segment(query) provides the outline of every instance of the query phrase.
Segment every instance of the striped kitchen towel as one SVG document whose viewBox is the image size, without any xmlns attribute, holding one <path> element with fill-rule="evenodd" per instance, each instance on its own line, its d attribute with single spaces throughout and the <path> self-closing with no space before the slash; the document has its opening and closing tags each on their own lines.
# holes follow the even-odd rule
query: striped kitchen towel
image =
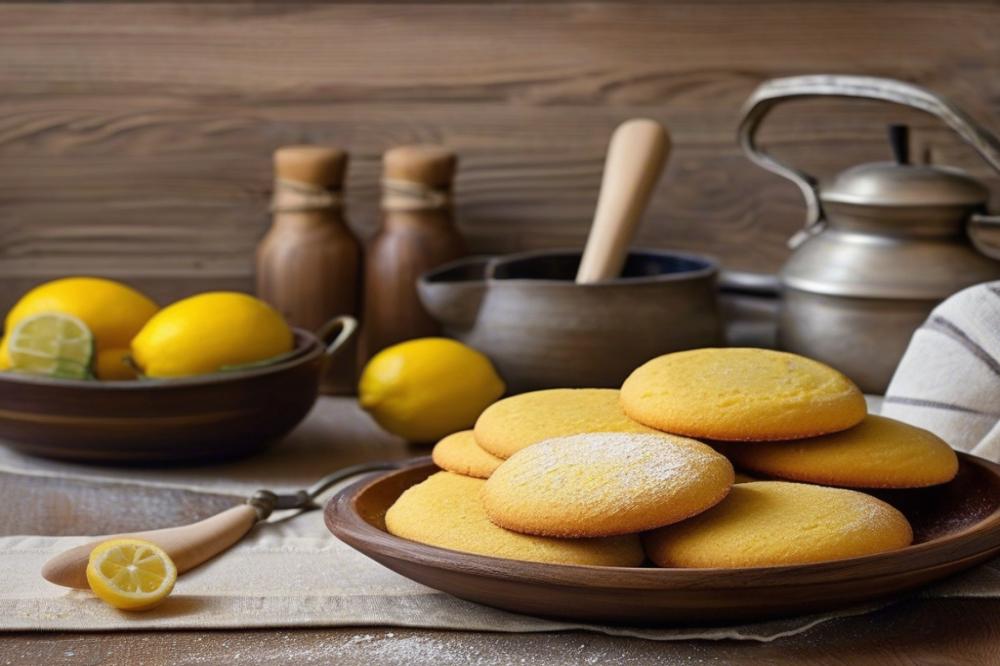
<svg viewBox="0 0 1000 666">
<path fill-rule="evenodd" d="M 888 388 L 881 414 L 931 430 L 954 447 L 1000 463 L 1000 323 L 1000 281 L 973 286 L 955 294 L 938 306 L 913 336 Z"/>
</svg>

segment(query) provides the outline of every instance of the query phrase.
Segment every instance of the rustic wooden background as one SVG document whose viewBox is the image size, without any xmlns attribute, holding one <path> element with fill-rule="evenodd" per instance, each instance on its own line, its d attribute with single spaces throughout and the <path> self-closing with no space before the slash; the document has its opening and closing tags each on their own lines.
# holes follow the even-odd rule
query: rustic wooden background
<svg viewBox="0 0 1000 666">
<path fill-rule="evenodd" d="M 785 256 L 784 241 L 802 221 L 803 207 L 794 187 L 747 162 L 733 140 L 740 105 L 755 85 L 771 76 L 838 71 L 892 76 L 923 84 L 955 100 L 994 131 L 1000 131 L 1000 2 L 702 1 L 648 3 L 286 3 L 14 4 L 0 6 L 0 308 L 33 283 L 70 273 L 101 274 L 130 280 L 164 301 L 205 288 L 252 288 L 252 249 L 266 227 L 272 149 L 291 142 L 335 143 L 351 150 L 349 213 L 360 234 L 369 235 L 377 221 L 376 198 L 380 153 L 389 146 L 414 141 L 445 143 L 462 155 L 457 197 L 460 223 L 476 252 L 582 245 L 595 199 L 608 134 L 623 119 L 640 114 L 664 121 L 673 133 L 676 150 L 640 237 L 643 244 L 712 253 L 733 269 L 774 270 Z M 795 103 L 776 113 L 763 135 L 776 152 L 824 176 L 855 162 L 888 157 L 883 126 L 894 119 L 914 123 L 918 151 L 999 182 L 975 156 L 928 117 L 872 103 L 812 101 Z"/>
</svg>

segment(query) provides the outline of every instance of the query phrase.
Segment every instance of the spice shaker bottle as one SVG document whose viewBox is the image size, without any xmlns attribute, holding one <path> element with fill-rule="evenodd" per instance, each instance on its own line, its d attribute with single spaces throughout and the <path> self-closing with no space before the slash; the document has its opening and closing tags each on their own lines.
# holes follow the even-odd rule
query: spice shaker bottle
<svg viewBox="0 0 1000 666">
<path fill-rule="evenodd" d="M 369 246 L 366 259 L 363 359 L 369 358 L 383 348 L 404 340 L 438 334 L 438 326 L 421 305 L 416 290 L 417 279 L 422 273 L 465 254 L 465 245 L 453 222 L 451 191 L 457 160 L 454 153 L 437 146 L 413 145 L 390 149 L 383 157 L 382 225 Z"/>
<path fill-rule="evenodd" d="M 301 145 L 279 148 L 274 154 L 275 180 L 272 206 L 273 224 L 257 248 L 257 294 L 280 311 L 291 325 L 318 332 L 327 321 L 338 315 L 358 315 L 362 265 L 362 247 L 347 224 L 343 212 L 343 184 L 348 158 L 347 153 L 337 148 Z M 355 390 L 356 350 L 348 349 L 330 361 L 323 378 L 322 390 L 327 393 L 351 393 Z"/>
</svg>

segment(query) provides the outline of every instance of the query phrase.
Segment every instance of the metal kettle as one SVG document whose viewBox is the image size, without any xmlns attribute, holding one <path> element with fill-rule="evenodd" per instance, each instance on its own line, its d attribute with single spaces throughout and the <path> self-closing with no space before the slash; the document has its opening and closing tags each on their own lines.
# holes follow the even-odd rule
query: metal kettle
<svg viewBox="0 0 1000 666">
<path fill-rule="evenodd" d="M 822 185 L 812 176 L 775 160 L 756 145 L 755 134 L 764 116 L 780 102 L 802 97 L 835 96 L 880 100 L 917 108 L 937 116 L 969 143 L 995 169 L 1000 171 L 1000 142 L 959 109 L 925 89 L 891 79 L 842 75 L 816 75 L 775 79 L 760 85 L 745 104 L 738 137 L 745 152 L 753 162 L 796 183 L 808 204 L 806 226 L 790 242 L 793 252 L 780 273 L 782 300 L 778 337 L 780 347 L 826 362 L 847 374 L 866 392 L 883 394 L 913 332 L 923 323 L 935 305 L 959 289 L 1000 277 L 1000 262 L 981 253 L 968 235 L 970 225 L 1000 226 L 1000 216 L 985 215 L 989 192 L 983 184 L 957 168 L 912 164 L 909 159 L 906 126 L 891 126 L 889 137 L 896 161 L 853 166 Z"/>
</svg>

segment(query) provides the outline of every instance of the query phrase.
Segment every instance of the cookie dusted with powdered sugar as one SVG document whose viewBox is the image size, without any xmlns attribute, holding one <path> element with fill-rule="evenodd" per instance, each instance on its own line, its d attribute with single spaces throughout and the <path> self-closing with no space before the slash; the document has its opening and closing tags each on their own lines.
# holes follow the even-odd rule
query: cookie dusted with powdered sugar
<svg viewBox="0 0 1000 666">
<path fill-rule="evenodd" d="M 673 523 L 697 514 L 713 506 L 725 497 L 734 481 L 734 471 L 727 459 L 700 442 L 672 435 L 610 432 L 585 434 L 551 439 L 521 450 L 499 466 L 483 487 L 483 504 L 490 519 L 499 526 L 522 533 L 559 537 L 598 537 L 638 532 Z"/>
<path fill-rule="evenodd" d="M 518 560 L 549 563 L 608 566 L 639 566 L 645 559 L 637 534 L 603 539 L 559 539 L 519 534 L 494 525 L 485 514 L 480 496 L 485 481 L 448 472 L 439 472 L 405 491 L 388 510 L 385 518 L 387 530 L 393 535 L 429 545 L 470 553 Z"/>
</svg>

